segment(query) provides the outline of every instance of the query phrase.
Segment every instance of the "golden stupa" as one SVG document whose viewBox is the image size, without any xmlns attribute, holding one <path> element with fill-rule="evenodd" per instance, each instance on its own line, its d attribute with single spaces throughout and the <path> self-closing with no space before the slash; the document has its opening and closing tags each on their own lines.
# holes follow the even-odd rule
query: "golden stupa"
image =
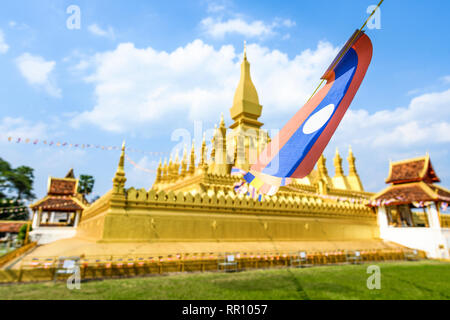
<svg viewBox="0 0 450 320">
<path fill-rule="evenodd" d="M 104 254 L 149 253 L 168 254 L 198 252 L 245 252 L 271 250 L 290 252 L 297 250 L 380 249 L 390 245 L 380 240 L 376 212 L 365 204 L 373 194 L 364 190 L 355 166 L 355 158 L 350 147 L 348 158 L 348 175 L 343 174 L 342 159 L 337 149 L 334 160 L 335 172 L 334 178 L 329 176 L 325 157 L 321 157 L 315 170 L 308 176 L 280 189 L 277 194 L 260 201 L 234 192 L 233 185 L 241 179 L 231 174 L 231 167 L 236 166 L 245 170 L 249 168 L 252 161 L 270 140 L 268 133 L 260 128 L 264 125 L 258 121 L 263 109 L 259 101 L 258 94 L 250 76 L 250 65 L 244 50 L 240 79 L 230 112 L 233 123 L 228 129 L 222 116 L 211 141 L 211 150 L 207 150 L 207 144 L 203 138 L 200 154 L 196 154 L 194 142 L 190 151 L 185 148 L 181 161 L 178 157 L 159 165 L 154 183 L 150 190 L 130 188 L 125 188 L 126 174 L 124 170 L 125 146 L 123 146 L 118 167 L 114 177 L 112 189 L 83 211 L 76 238 L 61 241 L 45 246 L 39 251 L 41 255 L 72 254 Z"/>
</svg>

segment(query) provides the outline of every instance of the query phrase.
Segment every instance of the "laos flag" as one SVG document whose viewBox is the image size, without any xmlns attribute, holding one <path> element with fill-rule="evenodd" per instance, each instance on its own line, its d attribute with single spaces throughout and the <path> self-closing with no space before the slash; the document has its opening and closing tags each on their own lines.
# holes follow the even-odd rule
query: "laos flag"
<svg viewBox="0 0 450 320">
<path fill-rule="evenodd" d="M 258 160 L 244 176 L 246 182 L 256 188 L 260 194 L 274 194 L 280 186 L 286 185 L 294 178 L 303 178 L 311 172 L 337 128 L 354 97 L 366 73 L 372 57 L 372 45 L 368 36 L 358 29 L 346 44 L 321 79 L 326 80 L 326 85 L 306 103 L 282 129 L 259 156 Z"/>
</svg>

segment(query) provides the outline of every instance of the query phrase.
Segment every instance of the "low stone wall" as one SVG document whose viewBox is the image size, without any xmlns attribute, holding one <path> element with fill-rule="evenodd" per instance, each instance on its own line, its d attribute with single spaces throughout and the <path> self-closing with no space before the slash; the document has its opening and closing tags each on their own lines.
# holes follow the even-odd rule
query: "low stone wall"
<svg viewBox="0 0 450 320">
<path fill-rule="evenodd" d="M 1 257 L 0 258 L 0 268 L 4 266 L 13 260 L 30 250 L 36 246 L 37 244 L 36 242 L 32 242 L 15 250 L 10 252 L 7 254 Z"/>
</svg>

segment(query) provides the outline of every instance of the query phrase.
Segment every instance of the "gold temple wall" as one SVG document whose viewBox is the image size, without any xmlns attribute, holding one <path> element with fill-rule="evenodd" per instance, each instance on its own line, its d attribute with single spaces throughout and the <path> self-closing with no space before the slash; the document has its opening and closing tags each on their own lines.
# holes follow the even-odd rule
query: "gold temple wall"
<svg viewBox="0 0 450 320">
<path fill-rule="evenodd" d="M 339 240 L 378 239 L 379 233 L 375 213 L 369 208 L 361 204 L 327 201 L 315 196 L 275 196 L 261 202 L 242 196 L 194 194 L 183 192 L 176 193 L 172 192 L 136 190 L 132 188 L 124 195 L 114 195 L 107 201 L 102 199 L 84 212 L 77 236 L 104 242 L 131 242 L 210 241 L 263 241 L 326 240 L 330 241 Z M 110 207 L 105 208 L 102 202 Z"/>
</svg>

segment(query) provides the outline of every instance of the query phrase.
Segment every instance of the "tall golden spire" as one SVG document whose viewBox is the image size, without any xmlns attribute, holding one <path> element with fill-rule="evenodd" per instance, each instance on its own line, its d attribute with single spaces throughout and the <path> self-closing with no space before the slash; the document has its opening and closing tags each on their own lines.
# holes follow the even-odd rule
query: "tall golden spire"
<svg viewBox="0 0 450 320">
<path fill-rule="evenodd" d="M 322 154 L 319 159 L 317 163 L 318 173 L 320 178 L 324 178 L 328 177 L 328 173 L 326 165 L 326 159 L 323 154 Z"/>
<path fill-rule="evenodd" d="M 215 123 L 214 128 L 213 135 L 211 141 L 211 146 L 212 144 L 211 151 L 210 160 L 211 162 L 215 162 L 216 144 L 217 126 Z"/>
<path fill-rule="evenodd" d="M 357 172 L 355 164 L 355 158 L 353 154 L 351 146 L 349 148 L 349 153 L 347 158 L 349 165 L 349 175 L 347 176 L 347 180 L 350 188 L 353 190 L 360 191 L 364 191 L 364 189 L 360 178 Z"/>
<path fill-rule="evenodd" d="M 201 156 L 199 166 L 204 167 L 206 163 L 206 133 L 204 133 L 203 136 L 202 144 L 201 149 Z"/>
<path fill-rule="evenodd" d="M 181 164 L 181 174 L 180 174 L 182 177 L 186 176 L 187 172 L 187 147 L 185 144 L 184 149 L 183 156 Z"/>
<path fill-rule="evenodd" d="M 195 172 L 195 140 L 192 141 L 191 153 L 190 157 L 189 172 L 190 174 L 194 174 Z"/>
<path fill-rule="evenodd" d="M 336 152 L 334 160 L 335 174 L 335 176 L 343 176 L 344 174 L 342 166 L 342 158 L 340 157 L 338 148 L 336 148 Z"/>
<path fill-rule="evenodd" d="M 180 167 L 179 152 L 177 148 L 175 153 L 174 170 L 174 174 L 175 178 L 178 178 L 180 169 Z"/>
<path fill-rule="evenodd" d="M 168 179 L 171 180 L 174 178 L 174 171 L 173 158 L 171 153 L 169 160 L 168 169 Z"/>
<path fill-rule="evenodd" d="M 165 158 L 163 168 L 163 173 L 162 177 L 163 179 L 161 180 L 166 181 L 170 180 L 169 173 L 169 169 L 167 163 L 167 158 Z"/>
<path fill-rule="evenodd" d="M 161 182 L 162 166 L 162 159 L 160 159 L 159 164 L 157 170 L 156 176 L 155 183 L 157 183 Z"/>
<path fill-rule="evenodd" d="M 347 159 L 349 164 L 349 175 L 357 175 L 357 173 L 355 165 L 355 158 L 353 154 L 351 146 L 349 146 L 349 154 Z"/>
<path fill-rule="evenodd" d="M 257 120 L 261 115 L 262 107 L 259 103 L 259 100 L 257 92 L 250 75 L 250 65 L 247 59 L 246 44 L 244 44 L 244 51 L 243 60 L 241 66 L 241 74 L 239 83 L 234 96 L 233 105 L 230 110 L 231 117 L 235 122 L 230 127 L 234 129 L 240 125 L 252 128 L 260 128 L 263 124 Z"/>
<path fill-rule="evenodd" d="M 333 187 L 337 189 L 342 189 L 347 190 L 350 188 L 346 176 L 344 176 L 344 172 L 342 166 L 342 158 L 340 157 L 338 148 L 336 148 L 336 154 L 334 160 L 335 174 L 332 180 Z"/>
<path fill-rule="evenodd" d="M 125 156 L 125 141 L 124 141 L 122 146 L 121 153 L 117 170 L 113 179 L 113 188 L 115 193 L 119 193 L 123 194 L 126 180 L 124 168 Z"/>
</svg>

